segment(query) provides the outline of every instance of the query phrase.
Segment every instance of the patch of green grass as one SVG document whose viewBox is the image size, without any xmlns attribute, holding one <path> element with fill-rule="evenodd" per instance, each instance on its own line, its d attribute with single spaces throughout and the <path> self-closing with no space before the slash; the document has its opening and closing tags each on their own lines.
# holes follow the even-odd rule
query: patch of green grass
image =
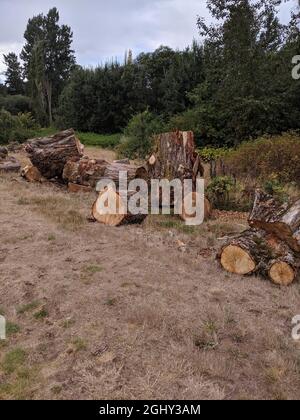
<svg viewBox="0 0 300 420">
<path fill-rule="evenodd" d="M 17 204 L 20 205 L 29 205 L 30 203 L 31 202 L 27 199 L 23 197 L 21 197 L 17 200 Z"/>
<path fill-rule="evenodd" d="M 90 265 L 86 267 L 85 266 L 84 271 L 87 273 L 91 274 L 95 274 L 100 272 L 104 269 L 101 266 L 97 265 Z"/>
<path fill-rule="evenodd" d="M 46 318 L 48 315 L 48 311 L 47 313 L 46 309 L 42 308 L 44 309 L 42 309 L 34 314 L 34 318 L 37 320 L 40 320 Z"/>
<path fill-rule="evenodd" d="M 47 237 L 48 241 L 55 241 L 56 240 L 56 236 L 53 234 L 48 235 L 48 239 Z"/>
<path fill-rule="evenodd" d="M 3 316 L 5 315 L 5 311 L 3 307 L 0 307 L 0 315 Z"/>
<path fill-rule="evenodd" d="M 2 368 L 3 370 L 6 374 L 10 374 L 23 365 L 26 359 L 26 351 L 21 348 L 16 348 L 5 354 L 2 364 Z"/>
<path fill-rule="evenodd" d="M 62 387 L 58 385 L 56 385 L 52 387 L 51 390 L 54 395 L 59 395 L 62 391 Z"/>
<path fill-rule="evenodd" d="M 110 306 L 114 306 L 116 304 L 117 300 L 116 298 L 109 298 L 105 301 L 105 305 Z"/>
<path fill-rule="evenodd" d="M 7 336 L 10 336 L 19 332 L 20 330 L 20 328 L 18 324 L 13 323 L 9 321 L 6 324 L 6 332 Z"/>
<path fill-rule="evenodd" d="M 71 319 L 68 319 L 64 321 L 62 325 L 63 328 L 67 329 L 71 327 L 75 324 L 75 321 Z"/>
<path fill-rule="evenodd" d="M 72 344 L 74 347 L 75 352 L 83 351 L 86 350 L 87 346 L 86 341 L 81 338 L 78 337 L 72 340 Z"/>
<path fill-rule="evenodd" d="M 37 308 L 40 304 L 38 301 L 33 301 L 33 302 L 26 304 L 23 305 L 18 308 L 17 311 L 18 314 L 23 314 L 27 312 L 29 312 Z"/>
<path fill-rule="evenodd" d="M 99 134 L 88 132 L 77 132 L 77 135 L 82 143 L 87 146 L 95 146 L 103 148 L 112 149 L 119 145 L 120 143 L 121 138 L 121 134 Z"/>
</svg>

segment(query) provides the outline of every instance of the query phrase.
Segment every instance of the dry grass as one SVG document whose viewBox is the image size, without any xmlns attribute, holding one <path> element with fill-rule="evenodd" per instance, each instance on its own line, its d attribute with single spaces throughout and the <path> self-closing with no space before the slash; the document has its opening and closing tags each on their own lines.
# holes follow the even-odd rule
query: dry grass
<svg viewBox="0 0 300 420">
<path fill-rule="evenodd" d="M 19 399 L 100 399 L 148 399 L 300 399 L 300 344 L 291 339 L 291 318 L 299 312 L 299 283 L 284 290 L 260 278 L 232 276 L 222 271 L 214 258 L 223 236 L 243 229 L 246 220 L 233 218 L 212 220 L 199 227 L 187 229 L 177 217 L 149 217 L 142 226 L 132 226 L 115 229 L 86 222 L 94 195 L 71 195 L 50 185 L 34 185 L 13 180 L 14 176 L 0 176 L 0 209 L 1 243 L 0 247 L 1 281 L 0 307 L 12 326 L 12 333 L 0 347 L 0 398 Z"/>
</svg>

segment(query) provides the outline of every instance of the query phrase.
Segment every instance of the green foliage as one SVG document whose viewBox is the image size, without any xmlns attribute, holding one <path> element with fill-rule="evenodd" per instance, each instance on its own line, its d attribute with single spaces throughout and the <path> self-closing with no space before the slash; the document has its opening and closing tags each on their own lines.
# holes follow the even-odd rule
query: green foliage
<svg viewBox="0 0 300 420">
<path fill-rule="evenodd" d="M 240 178 L 258 179 L 263 183 L 267 180 L 275 176 L 279 183 L 300 182 L 300 134 L 291 132 L 286 133 L 281 136 L 267 137 L 262 137 L 254 141 L 245 142 L 225 156 L 223 160 L 227 168 L 227 172 L 235 175 Z"/>
<path fill-rule="evenodd" d="M 2 368 L 5 373 L 8 374 L 15 372 L 15 370 L 21 367 L 24 363 L 26 359 L 26 352 L 21 348 L 16 348 L 5 354 L 2 364 Z"/>
<path fill-rule="evenodd" d="M 11 115 L 10 113 L 2 109 L 0 112 L 0 144 L 6 144 L 12 141 L 23 142 L 29 138 L 33 137 L 38 126 L 30 113 L 21 113 L 16 116 Z"/>
<path fill-rule="evenodd" d="M 82 143 L 86 146 L 95 146 L 100 147 L 106 149 L 113 149 L 119 145 L 120 143 L 121 138 L 121 134 L 103 135 L 97 134 L 95 133 L 77 132 L 77 135 Z"/>
<path fill-rule="evenodd" d="M 8 94 L 13 95 L 22 95 L 24 92 L 24 83 L 23 70 L 16 54 L 12 52 L 6 55 L 3 55 L 4 63 L 7 67 L 5 73 L 7 90 Z"/>
<path fill-rule="evenodd" d="M 19 95 L 8 95 L 4 96 L 0 96 L 0 109 L 4 109 L 14 115 L 18 115 L 16 114 L 21 113 L 31 112 L 32 110 L 32 104 L 30 98 L 25 96 Z"/>
<path fill-rule="evenodd" d="M 221 208 L 219 207 L 227 204 L 229 200 L 229 194 L 233 189 L 235 185 L 234 179 L 228 176 L 223 176 L 214 178 L 207 188 L 207 194 L 209 199 L 215 207 Z"/>
<path fill-rule="evenodd" d="M 131 119 L 127 127 L 124 132 L 124 137 L 122 142 L 118 148 L 118 153 L 120 157 L 135 158 L 145 158 L 151 149 L 153 135 L 154 135 L 164 130 L 164 124 L 162 120 L 151 113 L 147 110 L 142 113 L 138 114 Z"/>
<path fill-rule="evenodd" d="M 198 149 L 198 153 L 199 153 L 201 157 L 204 162 L 208 163 L 217 159 L 225 157 L 227 153 L 230 153 L 230 149 L 224 148 L 204 147 L 205 148 Z"/>
</svg>

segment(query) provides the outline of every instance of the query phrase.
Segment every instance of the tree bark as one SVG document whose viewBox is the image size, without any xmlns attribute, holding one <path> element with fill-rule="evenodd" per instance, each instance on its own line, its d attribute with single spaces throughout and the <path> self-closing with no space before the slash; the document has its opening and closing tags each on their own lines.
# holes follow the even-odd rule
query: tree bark
<svg viewBox="0 0 300 420">
<path fill-rule="evenodd" d="M 291 205 L 285 204 L 280 206 L 273 197 L 258 189 L 256 192 L 253 209 L 249 218 L 249 226 L 256 228 L 261 229 L 274 234 L 283 241 L 287 243 L 295 252 L 300 252 L 300 199 Z"/>
<path fill-rule="evenodd" d="M 178 131 L 174 132 L 161 134 L 155 137 L 155 143 L 153 152 L 147 163 L 149 177 L 155 179 L 169 179 L 167 180 L 179 179 L 183 181 L 185 179 L 192 179 L 195 185 L 197 176 L 203 176 L 204 171 L 199 154 L 195 150 L 195 145 L 193 132 L 184 132 Z"/>
<path fill-rule="evenodd" d="M 12 157 L 8 157 L 5 159 L 0 159 L 0 172 L 16 172 L 20 171 L 21 167 L 21 165 L 19 161 L 16 158 Z"/>
<path fill-rule="evenodd" d="M 58 177 L 61 180 L 65 164 L 70 160 L 77 161 L 83 156 L 84 147 L 76 137 L 73 129 L 69 130 L 63 131 L 52 136 L 43 138 L 34 139 L 28 142 L 25 148 L 33 165 L 39 170 L 44 177 L 49 179 Z"/>
<path fill-rule="evenodd" d="M 0 159 L 5 159 L 8 155 L 8 149 L 6 147 L 2 146 L 0 146 Z"/>
<path fill-rule="evenodd" d="M 270 278 L 274 283 L 287 286 L 295 280 L 298 272 L 299 264 L 299 260 L 289 246 L 274 235 L 258 229 L 251 229 L 244 232 L 240 235 L 230 240 L 221 250 L 219 256 L 222 267 L 227 271 L 235 274 L 246 275 L 257 273 Z"/>
<path fill-rule="evenodd" d="M 101 223 L 109 226 L 116 227 L 123 225 L 137 223 L 142 223 L 147 216 L 148 215 L 141 214 L 135 215 L 130 213 L 130 211 L 125 209 L 124 197 L 121 191 L 117 192 L 113 191 L 113 189 L 109 188 L 104 191 L 100 192 L 99 195 L 92 208 L 92 215 L 95 220 Z M 115 209 L 107 214 L 103 209 L 103 205 L 106 209 L 111 202 L 115 203 Z M 130 198 L 137 192 L 132 192 L 128 191 L 127 194 L 127 199 L 129 202 Z"/>
<path fill-rule="evenodd" d="M 98 182 L 102 179 L 107 179 L 113 181 L 115 184 L 117 190 L 119 187 L 119 178 L 122 172 L 122 177 L 126 172 L 127 176 L 127 185 L 132 179 L 140 178 L 147 181 L 148 177 L 146 169 L 142 167 L 120 163 L 109 163 L 104 160 L 98 160 L 86 158 L 82 158 L 81 160 L 76 162 L 70 161 L 64 166 L 63 177 L 64 181 L 76 184 L 87 186 L 94 188 L 96 187 Z"/>
</svg>

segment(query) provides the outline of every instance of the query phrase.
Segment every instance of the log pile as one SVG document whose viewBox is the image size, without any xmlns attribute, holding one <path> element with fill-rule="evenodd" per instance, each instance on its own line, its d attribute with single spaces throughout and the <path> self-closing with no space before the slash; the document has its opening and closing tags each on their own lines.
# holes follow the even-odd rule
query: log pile
<svg viewBox="0 0 300 420">
<path fill-rule="evenodd" d="M 0 172 L 6 172 L 4 173 L 11 172 L 16 172 L 20 171 L 21 167 L 20 163 L 16 158 L 12 156 L 8 156 L 8 152 L 7 148 L 3 147 L 0 147 Z"/>
<path fill-rule="evenodd" d="M 222 267 L 229 272 L 242 275 L 256 274 L 260 274 L 271 279 L 275 284 L 287 286 L 294 282 L 297 277 L 300 264 L 300 200 L 290 205 L 286 204 L 282 205 L 278 204 L 274 198 L 260 190 L 257 189 L 253 209 L 249 217 L 249 223 L 250 229 L 231 239 L 223 246 L 218 256 L 220 260 Z"/>
</svg>

